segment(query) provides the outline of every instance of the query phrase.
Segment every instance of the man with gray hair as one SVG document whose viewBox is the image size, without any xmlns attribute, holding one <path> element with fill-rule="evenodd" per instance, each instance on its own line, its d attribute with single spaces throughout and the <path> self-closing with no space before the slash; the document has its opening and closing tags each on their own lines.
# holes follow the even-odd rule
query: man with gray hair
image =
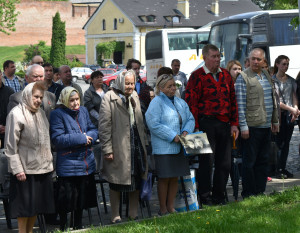
<svg viewBox="0 0 300 233">
<path fill-rule="evenodd" d="M 268 72 L 262 68 L 264 62 L 265 52 L 259 48 L 255 48 L 250 53 L 249 57 L 250 63 L 250 67 L 240 73 L 240 74 L 237 78 L 235 86 L 238 106 L 239 124 L 241 132 L 241 136 L 244 141 L 243 147 L 242 182 L 243 189 L 242 194 L 243 198 L 264 193 L 266 186 L 268 170 L 268 162 L 271 145 L 271 132 L 278 132 L 279 125 L 278 114 L 274 84 Z"/>
<path fill-rule="evenodd" d="M 26 71 L 25 78 L 27 84 L 30 83 L 42 80 L 44 80 L 44 68 L 38 64 L 34 64 L 34 65 L 29 66 Z M 50 92 L 46 91 L 45 90 L 41 107 L 45 112 L 46 115 L 49 121 L 50 116 L 50 112 L 55 108 L 56 98 L 54 94 Z M 7 113 L 8 113 L 16 106 L 20 103 L 22 102 L 22 91 L 20 91 L 10 96 L 8 105 L 7 109 Z"/>
<path fill-rule="evenodd" d="M 66 65 L 62 65 L 59 69 L 59 73 L 58 74 L 60 78 L 60 80 L 56 83 L 63 85 L 65 87 L 70 86 L 75 88 L 79 93 L 80 101 L 80 105 L 83 106 L 83 95 L 81 87 L 77 84 L 72 81 L 72 75 L 70 67 Z"/>
</svg>

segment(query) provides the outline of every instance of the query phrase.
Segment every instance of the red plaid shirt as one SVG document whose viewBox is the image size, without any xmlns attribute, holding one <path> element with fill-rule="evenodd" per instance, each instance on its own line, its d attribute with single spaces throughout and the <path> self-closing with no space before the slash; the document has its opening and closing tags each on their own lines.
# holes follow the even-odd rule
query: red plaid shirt
<svg viewBox="0 0 300 233">
<path fill-rule="evenodd" d="M 204 115 L 214 116 L 221 121 L 228 122 L 232 125 L 238 126 L 238 118 L 237 105 L 233 80 L 232 80 L 231 76 L 227 70 L 221 68 L 221 72 L 217 74 L 219 81 L 216 81 L 211 73 L 206 74 L 204 68 L 202 67 L 192 73 L 187 84 L 185 98 L 195 119 L 195 128 L 199 128 L 198 120 Z"/>
</svg>

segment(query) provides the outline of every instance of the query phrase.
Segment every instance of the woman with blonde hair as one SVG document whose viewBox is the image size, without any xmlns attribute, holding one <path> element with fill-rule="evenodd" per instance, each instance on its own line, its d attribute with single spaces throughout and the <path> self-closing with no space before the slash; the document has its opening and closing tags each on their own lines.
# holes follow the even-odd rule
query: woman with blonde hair
<svg viewBox="0 0 300 233">
<path fill-rule="evenodd" d="M 242 67 L 241 63 L 237 60 L 231 60 L 227 63 L 227 67 L 226 68 L 231 75 L 232 78 L 234 82 L 236 81 L 237 77 L 240 73 L 242 71 Z"/>
<path fill-rule="evenodd" d="M 18 222 L 19 232 L 24 233 L 32 232 L 37 214 L 55 213 L 54 205 L 52 175 L 53 167 L 49 131 L 49 124 L 44 111 L 40 108 L 44 94 L 46 88 L 42 82 L 35 82 L 27 85 L 22 93 L 22 102 L 11 110 L 7 118 L 5 140 L 5 153 L 8 159 L 9 171 L 12 174 L 9 193 L 10 209 L 11 218 L 17 218 Z"/>
<path fill-rule="evenodd" d="M 140 183 L 142 178 L 146 180 L 147 174 L 146 146 L 147 142 L 138 93 L 134 91 L 136 80 L 135 73 L 132 69 L 127 71 L 119 74 L 112 89 L 106 93 L 102 101 L 99 114 L 99 128 L 100 142 L 102 149 L 103 161 L 101 170 L 103 178 L 109 182 L 110 191 L 111 213 L 111 223 L 119 223 L 122 221 L 119 213 L 120 192 L 128 192 L 129 200 L 129 219 L 137 219 L 138 215 L 137 211 L 138 207 Z"/>
<path fill-rule="evenodd" d="M 186 102 L 180 98 L 175 96 L 176 90 L 175 80 L 172 75 L 164 74 L 157 78 L 155 93 L 156 91 L 156 96 L 151 102 L 146 114 L 146 121 L 151 134 L 152 147 L 152 151 L 154 155 L 156 172 L 158 177 L 158 187 L 157 185 L 160 208 L 158 215 L 160 216 L 176 212 L 174 208 L 174 203 L 178 187 L 178 176 L 190 175 L 188 159 L 184 157 L 181 145 L 179 139 L 179 134 L 184 136 L 194 131 L 195 121 L 193 116 Z"/>
</svg>

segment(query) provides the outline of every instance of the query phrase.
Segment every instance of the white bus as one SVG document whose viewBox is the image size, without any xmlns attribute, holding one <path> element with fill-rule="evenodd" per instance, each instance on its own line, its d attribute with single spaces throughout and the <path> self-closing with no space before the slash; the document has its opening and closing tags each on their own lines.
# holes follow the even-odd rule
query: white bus
<svg viewBox="0 0 300 233">
<path fill-rule="evenodd" d="M 147 77 L 147 81 L 149 85 L 153 86 L 155 83 L 158 69 L 163 66 L 171 67 L 171 61 L 174 59 L 179 59 L 181 62 L 181 66 L 180 70 L 185 73 L 188 74 L 201 62 L 202 58 L 196 54 L 196 47 L 198 42 L 208 39 L 210 28 L 209 26 L 205 26 L 199 29 L 187 28 L 166 29 L 162 29 L 149 32 L 146 35 L 146 41 L 145 45 L 146 57 Z"/>
<path fill-rule="evenodd" d="M 270 66 L 274 66 L 275 59 L 280 55 L 285 55 L 290 58 L 289 69 L 287 73 L 291 76 L 295 78 L 300 70 L 300 64 L 299 60 L 300 52 L 300 28 L 294 28 L 291 24 L 291 19 L 299 15 L 299 9 L 296 10 L 284 10 L 262 11 L 252 12 L 236 15 L 214 22 L 211 27 L 208 43 L 216 45 L 220 50 L 222 58 L 221 61 L 221 67 L 226 67 L 227 61 L 234 59 L 239 60 L 243 66 L 243 64 L 251 49 L 256 48 L 262 48 L 266 53 L 266 58 L 268 61 Z M 196 69 L 202 66 L 203 62 L 196 68 Z"/>
</svg>

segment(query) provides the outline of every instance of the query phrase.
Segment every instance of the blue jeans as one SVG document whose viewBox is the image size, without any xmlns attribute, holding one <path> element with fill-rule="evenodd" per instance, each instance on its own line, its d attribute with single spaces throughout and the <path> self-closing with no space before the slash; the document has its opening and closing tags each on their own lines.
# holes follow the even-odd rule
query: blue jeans
<svg viewBox="0 0 300 233">
<path fill-rule="evenodd" d="M 244 140 L 244 148 L 242 168 L 242 184 L 243 188 L 242 195 L 244 198 L 247 197 L 264 193 L 266 186 L 268 170 L 268 165 L 269 155 L 271 143 L 271 132 L 270 128 L 259 128 L 249 127 L 249 138 L 246 140 Z"/>
</svg>

